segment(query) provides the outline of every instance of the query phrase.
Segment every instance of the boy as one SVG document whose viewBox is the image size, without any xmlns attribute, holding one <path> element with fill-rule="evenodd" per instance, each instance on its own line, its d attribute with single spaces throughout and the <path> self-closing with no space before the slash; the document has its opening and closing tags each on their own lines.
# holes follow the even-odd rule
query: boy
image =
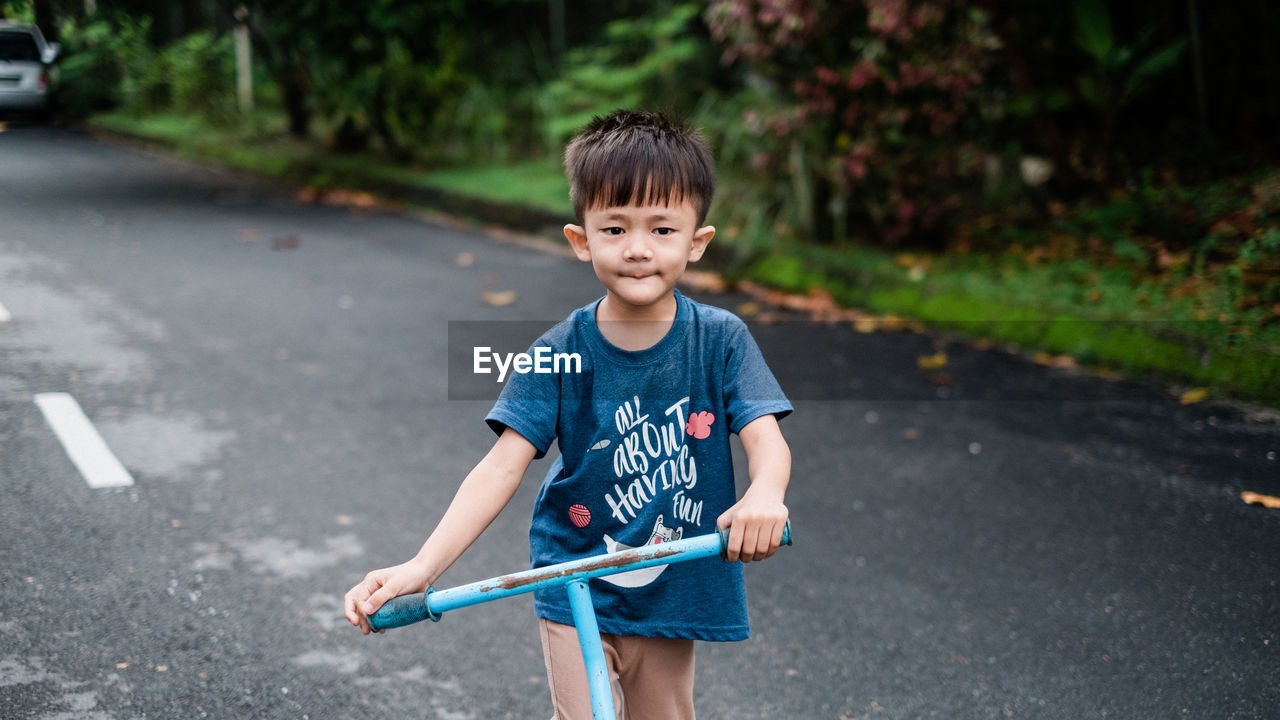
<svg viewBox="0 0 1280 720">
<path fill-rule="evenodd" d="M 478 537 L 512 497 L 529 463 L 558 441 L 560 452 L 540 490 L 529 535 L 533 567 L 728 528 L 728 563 L 711 560 L 637 570 L 592 581 L 592 595 L 614 683 L 615 703 L 629 720 L 693 718 L 693 640 L 744 640 L 748 634 L 741 564 L 770 557 L 779 546 L 788 513 L 783 501 L 790 474 L 790 454 L 776 420 L 792 411 L 743 323 L 727 312 L 688 300 L 674 289 L 688 262 L 698 261 L 716 230 L 703 224 L 715 189 L 710 152 L 701 136 L 654 113 L 619 111 L 592 121 L 567 147 L 565 157 L 576 221 L 563 229 L 576 257 L 591 264 L 607 293 L 544 334 L 534 345 L 582 356 L 581 372 L 512 375 L 486 421 L 500 437 L 462 484 L 447 511 L 414 560 L 371 573 L 344 597 L 346 619 L 368 634 L 367 617 L 391 597 L 424 591 Z M 534 594 L 556 719 L 575 720 L 591 716 L 586 676 L 565 591 L 558 589 Z M 751 482 L 742 499 L 736 499 L 728 433 L 738 432 L 747 457 Z"/>
</svg>

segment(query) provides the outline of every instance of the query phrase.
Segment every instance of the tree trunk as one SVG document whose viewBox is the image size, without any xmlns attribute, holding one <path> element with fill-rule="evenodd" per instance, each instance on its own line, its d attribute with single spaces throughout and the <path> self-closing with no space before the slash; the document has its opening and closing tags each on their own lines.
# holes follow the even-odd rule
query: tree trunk
<svg viewBox="0 0 1280 720">
<path fill-rule="evenodd" d="M 283 106 L 288 117 L 290 134 L 298 138 L 304 138 L 308 136 L 311 112 L 308 106 L 309 88 L 309 77 L 304 59 L 295 55 L 280 79 Z"/>
<path fill-rule="evenodd" d="M 49 0 L 33 0 L 34 21 L 36 26 L 41 30 L 47 41 L 52 42 L 58 42 L 58 30 L 56 20 L 54 16 L 52 4 Z"/>
<path fill-rule="evenodd" d="M 410 154 L 406 148 L 399 140 L 387 122 L 387 115 L 388 111 L 385 87 L 380 83 L 374 97 L 370 115 L 370 121 L 374 131 L 380 139 L 389 155 L 397 162 L 408 162 Z"/>
</svg>

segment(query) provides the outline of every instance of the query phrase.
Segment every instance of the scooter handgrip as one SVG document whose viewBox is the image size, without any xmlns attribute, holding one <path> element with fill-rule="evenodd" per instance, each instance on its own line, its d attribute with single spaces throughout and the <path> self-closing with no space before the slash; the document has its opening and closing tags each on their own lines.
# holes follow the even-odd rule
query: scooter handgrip
<svg viewBox="0 0 1280 720">
<path fill-rule="evenodd" d="M 716 529 L 720 538 L 721 550 L 721 557 L 724 558 L 726 554 L 729 533 L 729 529 Z M 790 521 L 788 520 L 785 525 L 780 545 L 784 546 L 788 546 L 792 545 L 792 538 Z"/>
<path fill-rule="evenodd" d="M 418 593 L 396 597 L 388 601 L 383 605 L 372 615 L 368 617 L 370 628 L 374 630 L 384 630 L 400 627 L 429 619 L 437 622 L 440 618 L 440 614 L 432 612 L 429 607 L 429 599 L 432 589 L 428 589 L 425 593 Z"/>
</svg>

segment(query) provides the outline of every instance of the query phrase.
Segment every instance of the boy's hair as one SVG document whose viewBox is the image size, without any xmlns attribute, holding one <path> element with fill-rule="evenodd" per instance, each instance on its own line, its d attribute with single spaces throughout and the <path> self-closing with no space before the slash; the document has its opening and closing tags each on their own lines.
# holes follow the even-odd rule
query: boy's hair
<svg viewBox="0 0 1280 720">
<path fill-rule="evenodd" d="M 704 222 L 715 191 L 714 165 L 708 143 L 697 130 L 676 123 L 658 112 L 617 110 L 604 117 L 595 117 L 566 147 L 564 160 L 575 217 L 580 224 L 587 209 L 644 204 L 667 204 L 688 199 L 697 213 L 699 226 Z"/>
</svg>

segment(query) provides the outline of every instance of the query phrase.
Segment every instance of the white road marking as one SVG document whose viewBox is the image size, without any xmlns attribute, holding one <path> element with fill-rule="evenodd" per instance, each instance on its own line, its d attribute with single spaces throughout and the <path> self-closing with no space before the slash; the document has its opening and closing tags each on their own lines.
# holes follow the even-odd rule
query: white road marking
<svg viewBox="0 0 1280 720">
<path fill-rule="evenodd" d="M 68 393 L 40 393 L 33 398 L 72 461 L 91 488 L 125 487 L 133 485 L 133 478 L 114 455 L 74 398 Z"/>
<path fill-rule="evenodd" d="M 4 323 L 8 322 L 12 320 L 12 316 L 2 303 L 0 306 L 0 323 Z"/>
</svg>

